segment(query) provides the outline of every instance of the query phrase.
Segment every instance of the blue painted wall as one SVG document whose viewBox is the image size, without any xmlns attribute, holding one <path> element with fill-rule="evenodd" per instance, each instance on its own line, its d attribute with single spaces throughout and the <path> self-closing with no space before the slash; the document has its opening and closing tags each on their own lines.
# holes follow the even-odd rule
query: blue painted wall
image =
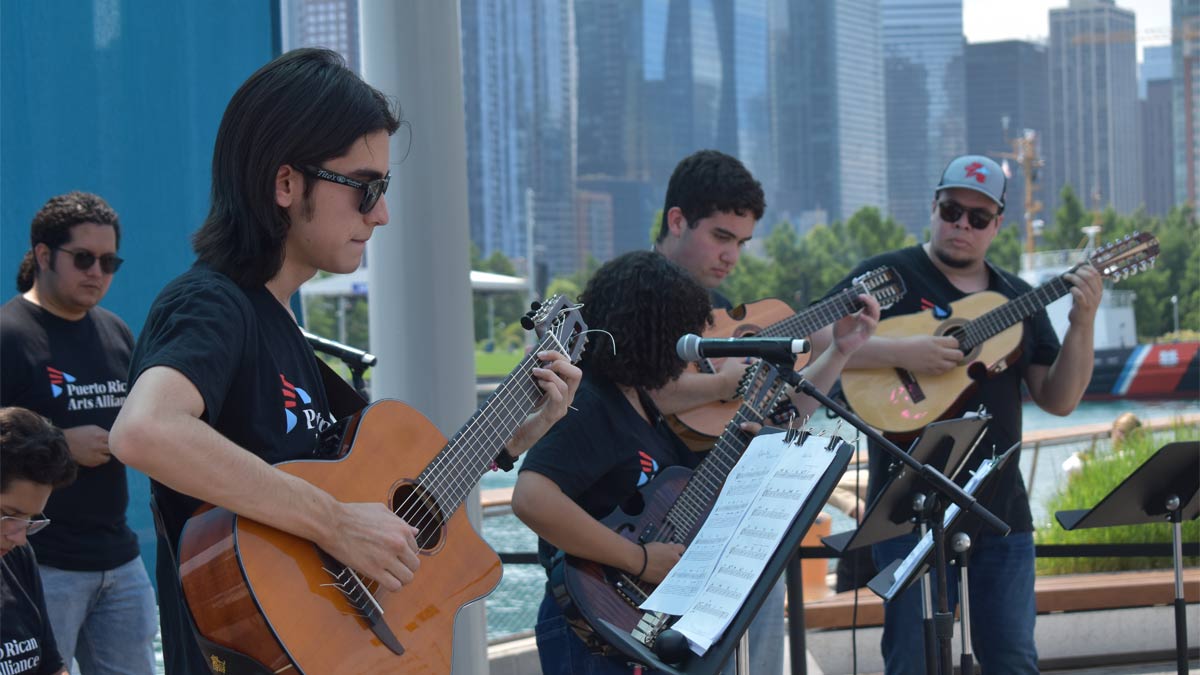
<svg viewBox="0 0 1200 675">
<path fill-rule="evenodd" d="M 117 210 L 124 228 L 120 254 L 126 260 L 102 305 L 122 316 L 137 334 L 158 289 L 193 262 L 189 238 L 207 213 L 212 146 L 224 107 L 239 84 L 279 52 L 278 7 L 273 0 L 217 0 L 169 2 L 150 0 L 0 1 L 0 214 L 0 300 L 14 295 L 16 270 L 28 246 L 29 222 L 48 197 L 75 189 L 99 193 Z M 148 484 L 145 477 L 130 470 L 130 518 L 141 539 L 147 564 L 153 565 L 153 529 L 148 510 Z"/>
</svg>

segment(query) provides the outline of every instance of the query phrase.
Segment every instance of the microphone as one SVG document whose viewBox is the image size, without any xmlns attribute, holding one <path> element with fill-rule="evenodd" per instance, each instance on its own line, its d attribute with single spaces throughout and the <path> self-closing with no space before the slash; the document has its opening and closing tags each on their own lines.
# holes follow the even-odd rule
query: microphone
<svg viewBox="0 0 1200 675">
<path fill-rule="evenodd" d="M 351 366 L 372 367 L 377 363 L 377 356 L 338 342 L 324 338 L 301 329 L 301 331 L 313 349 L 339 358 Z"/>
<path fill-rule="evenodd" d="M 694 334 L 685 334 L 677 341 L 677 355 L 685 361 L 693 362 L 706 358 L 733 357 L 756 357 L 771 360 L 786 360 L 793 358 L 795 354 L 808 353 L 811 349 L 810 341 L 803 339 L 754 337 L 736 338 L 703 338 Z"/>
</svg>

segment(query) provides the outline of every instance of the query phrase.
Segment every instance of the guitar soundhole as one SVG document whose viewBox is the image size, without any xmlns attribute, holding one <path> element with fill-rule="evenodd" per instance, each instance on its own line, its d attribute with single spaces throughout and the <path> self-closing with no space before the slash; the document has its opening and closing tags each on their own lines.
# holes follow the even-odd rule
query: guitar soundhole
<svg viewBox="0 0 1200 675">
<path fill-rule="evenodd" d="M 418 485 L 403 485 L 397 489 L 392 498 L 392 509 L 411 526 L 418 528 L 416 539 L 420 549 L 425 552 L 438 548 L 442 542 L 445 519 L 433 496 Z"/>
<path fill-rule="evenodd" d="M 937 333 L 941 336 L 950 337 L 957 339 L 961 347 L 966 339 L 965 322 L 960 320 L 958 321 L 953 320 L 945 322 Z M 977 345 L 968 352 L 964 351 L 964 357 L 960 364 L 964 364 L 973 359 L 979 353 L 979 348 Z"/>
</svg>

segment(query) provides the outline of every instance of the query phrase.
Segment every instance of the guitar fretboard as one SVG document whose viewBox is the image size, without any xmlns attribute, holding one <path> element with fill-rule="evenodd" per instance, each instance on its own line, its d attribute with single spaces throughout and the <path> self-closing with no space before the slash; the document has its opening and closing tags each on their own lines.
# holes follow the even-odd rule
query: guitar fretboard
<svg viewBox="0 0 1200 675">
<path fill-rule="evenodd" d="M 960 348 L 964 353 L 968 353 L 982 343 L 1021 321 L 1031 316 L 1051 303 L 1069 293 L 1071 286 L 1064 278 L 1060 276 L 980 316 L 966 324 L 962 335 L 959 339 Z"/>
<path fill-rule="evenodd" d="M 491 465 L 502 444 L 508 440 L 541 398 L 543 391 L 536 383 L 531 371 L 541 364 L 535 355 L 542 351 L 566 351 L 551 332 L 545 336 L 540 343 L 502 382 L 493 393 L 420 474 L 417 482 L 432 494 L 447 519 L 455 512 Z"/>
<path fill-rule="evenodd" d="M 665 516 L 665 531 L 671 542 L 686 543 L 715 501 L 727 477 L 754 437 L 743 431 L 740 426 L 744 421 L 762 424 L 767 414 L 777 405 L 783 389 L 782 382 L 777 382 L 753 403 L 749 399 L 741 405 L 712 450 L 696 469 L 678 499 Z"/>
<path fill-rule="evenodd" d="M 824 300 L 792 316 L 766 328 L 758 334 L 762 337 L 805 337 L 830 324 L 861 309 L 862 305 L 857 296 L 865 292 L 856 285 Z"/>
</svg>

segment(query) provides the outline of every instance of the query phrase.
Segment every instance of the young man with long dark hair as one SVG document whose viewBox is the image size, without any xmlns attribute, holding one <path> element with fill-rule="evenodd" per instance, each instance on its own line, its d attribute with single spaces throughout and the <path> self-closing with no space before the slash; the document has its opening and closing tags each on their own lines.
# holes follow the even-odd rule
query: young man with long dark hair
<svg viewBox="0 0 1200 675">
<path fill-rule="evenodd" d="M 392 592 L 411 582 L 419 563 L 413 529 L 382 503 L 344 503 L 306 481 L 275 469 L 271 464 L 312 454 L 320 432 L 334 421 L 316 360 L 288 305 L 299 286 L 320 271 L 347 273 L 357 268 L 373 230 L 389 221 L 384 195 L 390 179 L 389 137 L 402 125 L 385 96 L 350 71 L 336 52 L 301 48 L 281 56 L 254 73 L 233 95 L 222 120 L 215 143 L 210 213 L 193 240 L 198 263 L 164 288 L 155 301 L 133 355 L 130 393 L 112 434 L 112 449 L 124 462 L 149 474 L 170 544 L 177 543 L 183 522 L 204 502 L 311 541 L 342 563 Z M 160 538 L 158 570 L 164 649 L 168 673 L 202 673 L 207 666 L 191 633 L 187 612 L 180 602 L 171 556 Z M 505 445 L 503 452 L 518 455 L 564 414 L 580 372 L 559 354 L 544 354 L 548 366 L 533 370 L 545 401 Z"/>
</svg>

